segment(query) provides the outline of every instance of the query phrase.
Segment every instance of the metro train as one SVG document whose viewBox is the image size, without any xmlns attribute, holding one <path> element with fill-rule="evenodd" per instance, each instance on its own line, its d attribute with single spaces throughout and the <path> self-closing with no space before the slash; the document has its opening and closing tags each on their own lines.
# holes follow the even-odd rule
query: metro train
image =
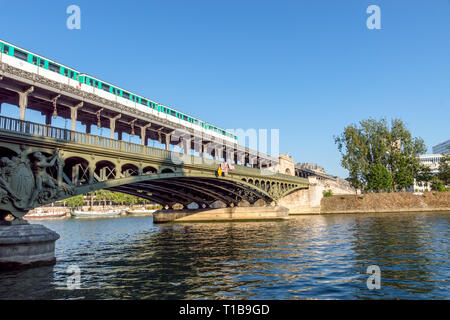
<svg viewBox="0 0 450 320">
<path fill-rule="evenodd" d="M 21 69 L 76 88 L 83 91 L 95 94 L 104 98 L 156 116 L 203 132 L 234 143 L 237 142 L 238 137 L 223 129 L 180 112 L 170 107 L 158 103 L 112 84 L 89 75 L 26 50 L 0 39 L 0 61 L 10 65 Z"/>
</svg>

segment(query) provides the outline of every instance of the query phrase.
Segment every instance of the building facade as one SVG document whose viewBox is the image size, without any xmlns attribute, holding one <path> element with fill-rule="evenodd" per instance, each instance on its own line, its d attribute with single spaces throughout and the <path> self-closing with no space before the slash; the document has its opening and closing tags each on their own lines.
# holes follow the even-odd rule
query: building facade
<svg viewBox="0 0 450 320">
<path fill-rule="evenodd" d="M 432 147 L 433 154 L 439 154 L 446 153 L 450 153 L 450 139 L 437 145 Z"/>
<path fill-rule="evenodd" d="M 430 168 L 433 175 L 437 175 L 439 171 L 439 169 L 440 161 L 443 156 L 442 154 L 425 154 L 419 156 L 420 163 Z M 410 187 L 413 189 L 410 191 L 415 191 L 419 192 L 430 191 L 431 189 L 431 183 L 417 182 L 415 179 L 414 184 L 414 186 Z"/>
</svg>

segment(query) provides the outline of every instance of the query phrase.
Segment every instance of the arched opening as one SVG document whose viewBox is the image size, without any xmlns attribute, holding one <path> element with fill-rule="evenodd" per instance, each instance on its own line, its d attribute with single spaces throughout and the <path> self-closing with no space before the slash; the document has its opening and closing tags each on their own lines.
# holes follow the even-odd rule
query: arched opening
<svg viewBox="0 0 450 320">
<path fill-rule="evenodd" d="M 137 166 L 132 164 L 126 164 L 122 166 L 122 170 L 121 172 L 123 177 L 127 177 L 140 175 L 139 174 L 139 170 Z"/>
<path fill-rule="evenodd" d="M 287 168 L 285 172 L 286 175 L 291 175 L 291 172 L 289 168 Z"/>
<path fill-rule="evenodd" d="M 65 163 L 63 171 L 67 178 L 71 181 L 74 186 L 78 186 L 88 184 L 90 179 L 89 164 L 87 160 L 80 157 L 71 157 L 66 159 L 65 158 Z"/>
<path fill-rule="evenodd" d="M 157 174 L 157 169 L 151 166 L 148 166 L 143 169 L 143 174 L 148 175 L 153 174 Z"/>
<path fill-rule="evenodd" d="M 97 177 L 95 177 L 101 181 L 103 181 L 116 178 L 116 171 L 115 166 L 112 162 L 104 160 L 97 163 L 96 166 L 95 173 Z"/>
<path fill-rule="evenodd" d="M 169 168 L 166 168 L 162 170 L 161 173 L 164 174 L 170 173 L 174 173 L 174 171 L 173 170 Z"/>
</svg>

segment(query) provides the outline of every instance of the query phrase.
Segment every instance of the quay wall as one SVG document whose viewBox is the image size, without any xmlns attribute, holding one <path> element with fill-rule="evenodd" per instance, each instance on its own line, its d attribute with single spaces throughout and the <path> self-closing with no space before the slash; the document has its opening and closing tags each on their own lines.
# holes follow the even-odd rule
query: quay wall
<svg viewBox="0 0 450 320">
<path fill-rule="evenodd" d="M 399 192 L 397 193 L 378 193 L 358 195 L 337 195 L 330 197 L 322 198 L 320 213 L 323 214 L 346 213 L 360 213 L 397 212 L 450 211 L 450 192 L 426 192 L 422 194 L 416 194 L 408 192 Z"/>
</svg>

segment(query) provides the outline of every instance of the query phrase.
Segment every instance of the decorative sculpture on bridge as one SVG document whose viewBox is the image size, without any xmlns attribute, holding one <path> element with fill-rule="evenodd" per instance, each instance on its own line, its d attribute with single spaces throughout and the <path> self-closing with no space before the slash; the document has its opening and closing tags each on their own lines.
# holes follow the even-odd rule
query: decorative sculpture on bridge
<svg viewBox="0 0 450 320">
<path fill-rule="evenodd" d="M 8 213 L 12 214 L 16 220 L 20 220 L 30 210 L 36 207 L 50 202 L 59 198 L 64 194 L 72 194 L 73 188 L 62 182 L 62 170 L 59 169 L 65 164 L 59 156 L 59 151 L 57 148 L 54 154 L 49 157 L 44 156 L 41 152 L 33 152 L 28 157 L 24 151 L 17 156 L 7 157 L 0 158 L 0 202 L 8 207 Z M 48 169 L 53 169 L 57 177 L 56 179 L 49 174 Z M 3 213 L 3 218 L 7 214 Z"/>
</svg>

